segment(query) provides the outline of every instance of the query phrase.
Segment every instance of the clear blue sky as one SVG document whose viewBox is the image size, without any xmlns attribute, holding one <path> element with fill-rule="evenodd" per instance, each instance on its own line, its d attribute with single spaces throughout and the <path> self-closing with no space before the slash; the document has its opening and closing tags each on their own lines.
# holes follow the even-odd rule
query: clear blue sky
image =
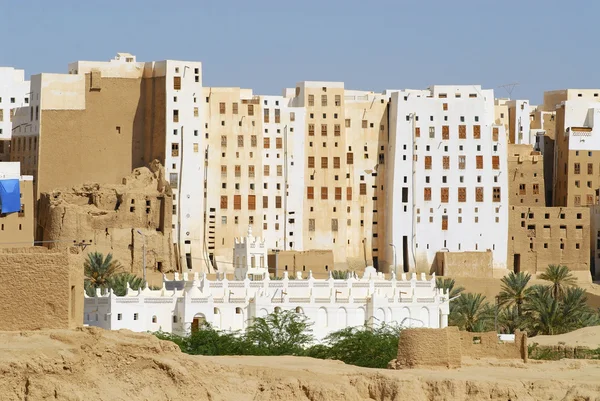
<svg viewBox="0 0 600 401">
<path fill-rule="evenodd" d="M 424 88 L 432 84 L 479 84 L 496 90 L 498 97 L 507 95 L 498 85 L 520 82 L 512 98 L 528 98 L 539 103 L 543 91 L 571 87 L 600 87 L 597 75 L 600 58 L 596 19 L 600 11 L 600 1 L 479 0 L 378 0 L 302 0 L 294 2 L 283 0 L 160 1 L 154 0 L 30 0 L 0 0 L 0 66 L 12 66 L 25 69 L 28 75 L 44 72 L 67 72 L 67 63 L 78 60 L 108 60 L 118 52 L 131 52 L 141 61 L 176 59 L 203 61 L 203 85 L 249 87 L 261 94 L 280 94 L 282 89 L 303 80 L 327 80 L 344 81 L 347 88 L 381 91 L 385 89 Z"/>
</svg>

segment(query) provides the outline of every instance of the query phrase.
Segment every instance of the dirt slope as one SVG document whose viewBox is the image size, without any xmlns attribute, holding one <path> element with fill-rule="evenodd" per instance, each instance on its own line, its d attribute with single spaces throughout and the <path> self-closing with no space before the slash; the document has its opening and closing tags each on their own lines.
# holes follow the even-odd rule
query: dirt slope
<svg viewBox="0 0 600 401">
<path fill-rule="evenodd" d="M 562 342 L 570 346 L 586 346 L 594 349 L 600 347 L 600 326 L 591 326 L 568 333 L 559 335 L 549 336 L 537 336 L 529 339 L 529 343 L 537 343 L 541 345 L 557 345 Z"/>
<path fill-rule="evenodd" d="M 223 400 L 308 400 L 319 401 L 342 400 L 447 400 L 600 400 L 600 364 L 589 361 L 534 362 L 530 363 L 473 360 L 459 370 L 425 370 L 395 371 L 362 369 L 336 362 L 294 357 L 203 357 L 183 355 L 172 343 L 160 341 L 149 335 L 137 334 L 127 331 L 112 332 L 87 328 L 80 331 L 49 331 L 14 333 L 0 333 L 0 400 L 125 400 L 129 401 L 202 400 L 218 401 Z"/>
</svg>

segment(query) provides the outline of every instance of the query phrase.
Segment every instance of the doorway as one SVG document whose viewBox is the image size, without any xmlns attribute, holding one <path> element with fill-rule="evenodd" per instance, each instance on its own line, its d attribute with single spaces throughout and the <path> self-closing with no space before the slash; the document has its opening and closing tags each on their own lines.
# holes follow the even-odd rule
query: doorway
<svg viewBox="0 0 600 401">
<path fill-rule="evenodd" d="M 513 265 L 514 274 L 515 273 L 519 273 L 521 270 L 520 264 L 521 260 L 520 254 L 514 254 Z"/>
<path fill-rule="evenodd" d="M 198 314 L 194 316 L 192 323 L 191 329 L 192 333 L 197 331 L 203 326 L 206 321 L 206 317 L 202 314 Z"/>
</svg>

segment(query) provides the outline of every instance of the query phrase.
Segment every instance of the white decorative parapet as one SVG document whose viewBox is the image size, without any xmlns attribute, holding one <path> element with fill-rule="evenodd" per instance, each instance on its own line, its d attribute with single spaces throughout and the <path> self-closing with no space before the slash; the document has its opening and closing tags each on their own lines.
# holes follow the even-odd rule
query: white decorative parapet
<svg viewBox="0 0 600 401">
<path fill-rule="evenodd" d="M 120 297 L 110 293 L 85 298 L 84 324 L 116 330 L 124 328 L 139 332 L 160 330 L 177 334 L 187 334 L 193 325 L 205 321 L 222 330 L 244 330 L 254 317 L 261 317 L 278 310 L 292 310 L 306 315 L 313 324 L 313 333 L 319 340 L 332 332 L 351 326 L 387 324 L 398 324 L 405 327 L 446 327 L 449 312 L 448 295 L 435 287 L 435 276 L 428 280 L 422 275 L 419 281 L 414 273 L 409 280 L 404 273 L 398 281 L 393 274 L 391 280 L 386 280 L 372 268 L 367 268 L 362 278 L 335 279 L 319 280 L 313 278 L 311 271 L 306 279 L 290 280 L 285 271 L 283 280 L 271 280 L 267 277 L 259 281 L 244 280 L 232 281 L 226 279 L 210 281 L 197 273 L 191 278 L 185 273 L 182 281 L 177 273 L 172 281 L 164 277 L 162 290 L 129 290 L 126 296 Z"/>
</svg>

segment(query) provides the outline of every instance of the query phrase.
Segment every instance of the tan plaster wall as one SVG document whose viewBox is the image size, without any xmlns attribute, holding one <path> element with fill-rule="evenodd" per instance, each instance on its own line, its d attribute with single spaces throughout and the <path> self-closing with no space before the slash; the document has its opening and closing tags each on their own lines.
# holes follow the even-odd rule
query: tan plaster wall
<svg viewBox="0 0 600 401">
<path fill-rule="evenodd" d="M 440 276 L 459 277 L 478 277 L 489 278 L 493 277 L 493 255 L 491 251 L 483 252 L 437 252 L 436 257 L 436 275 Z"/>
<path fill-rule="evenodd" d="M 33 246 L 34 236 L 33 182 L 20 180 L 21 202 L 24 212 L 22 213 L 13 213 L 0 215 L 0 248 L 7 247 Z"/>
<path fill-rule="evenodd" d="M 45 241 L 52 241 L 56 243 L 47 243 L 49 247 L 63 246 L 74 241 L 89 243 L 80 259 L 81 265 L 87 253 L 96 251 L 105 254 L 111 253 L 122 264 L 126 271 L 142 276 L 144 239 L 146 247 L 146 265 L 148 271 L 156 271 L 169 272 L 177 269 L 172 237 L 172 229 L 170 220 L 172 208 L 172 195 L 170 187 L 164 179 L 164 169 L 156 162 L 151 165 L 152 170 L 144 167 L 136 170 L 123 180 L 124 185 L 107 185 L 91 184 L 76 188 L 59 190 L 41 194 L 39 222 Z M 139 229 L 145 236 L 138 234 Z"/>
<path fill-rule="evenodd" d="M 533 151 L 532 145 L 521 145 L 509 144 L 507 152 L 508 156 L 508 164 L 509 204 L 517 206 L 545 206 L 544 160 L 540 152 Z M 524 184 L 524 188 L 520 187 Z"/>
<path fill-rule="evenodd" d="M 0 250 L 0 330 L 31 330 L 44 328 L 57 329 L 67 329 L 82 325 L 83 321 L 83 281 L 82 268 L 78 269 L 69 263 L 70 257 L 67 251 L 51 251 L 41 247 L 13 248 Z"/>
<path fill-rule="evenodd" d="M 313 277 L 319 279 L 324 279 L 329 277 L 329 272 L 334 270 L 334 253 L 330 250 L 312 250 L 308 251 L 283 251 L 279 252 L 278 261 L 279 265 L 277 275 L 281 278 L 286 270 L 289 276 L 295 276 L 297 272 L 301 272 L 304 278 L 308 277 L 309 272 L 312 271 Z M 269 273 L 275 275 L 276 260 L 275 253 L 268 254 Z"/>
<path fill-rule="evenodd" d="M 146 79 L 101 78 L 99 90 L 90 90 L 91 74 L 85 74 L 85 110 L 46 109 L 42 107 L 37 170 L 38 186 L 36 195 L 61 187 L 75 185 L 88 181 L 108 183 L 116 183 L 133 169 L 148 164 L 151 160 L 144 157 L 153 157 L 164 156 L 164 148 L 161 152 L 157 149 L 165 143 L 159 144 L 164 137 L 164 126 L 159 123 L 164 120 L 164 108 L 159 107 L 164 103 L 164 78 Z M 145 139 L 155 138 L 150 145 L 150 151 L 144 152 Z M 44 87 L 41 97 L 42 101 L 48 94 Z M 34 155 L 34 150 L 27 152 Z"/>
<path fill-rule="evenodd" d="M 464 331 L 460 331 L 461 348 L 462 356 L 466 356 L 474 358 L 520 359 L 524 359 L 527 355 L 527 336 L 526 332 L 520 332 L 518 329 L 515 333 L 515 343 L 500 343 L 496 332 L 473 333 Z M 523 345 L 525 343 L 525 351 L 523 354 Z"/>
<path fill-rule="evenodd" d="M 520 254 L 520 270 L 534 274 L 543 272 L 550 264 L 557 264 L 566 265 L 570 270 L 590 272 L 590 213 L 588 208 L 533 207 L 517 206 L 512 206 L 509 212 L 509 233 L 507 266 L 509 270 L 514 270 L 514 254 Z"/>
</svg>

